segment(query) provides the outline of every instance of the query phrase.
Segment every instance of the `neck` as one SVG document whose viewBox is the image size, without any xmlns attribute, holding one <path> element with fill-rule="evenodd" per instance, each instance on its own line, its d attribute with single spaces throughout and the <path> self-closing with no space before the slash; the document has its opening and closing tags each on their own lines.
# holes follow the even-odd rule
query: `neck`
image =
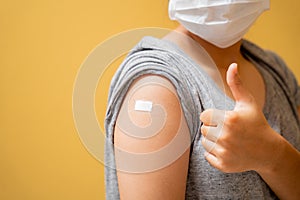
<svg viewBox="0 0 300 200">
<path fill-rule="evenodd" d="M 242 41 L 241 40 L 233 45 L 227 48 L 220 48 L 206 41 L 200 37 L 186 30 L 183 26 L 179 26 L 177 30 L 177 31 L 181 32 L 190 37 L 205 49 L 215 62 L 218 68 L 227 70 L 230 64 L 234 62 L 239 64 L 240 63 L 246 61 L 240 52 L 240 49 Z"/>
</svg>

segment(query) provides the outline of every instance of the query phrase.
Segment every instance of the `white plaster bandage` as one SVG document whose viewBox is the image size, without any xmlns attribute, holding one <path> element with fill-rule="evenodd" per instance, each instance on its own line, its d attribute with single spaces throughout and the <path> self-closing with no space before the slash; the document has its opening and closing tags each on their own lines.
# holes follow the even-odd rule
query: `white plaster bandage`
<svg viewBox="0 0 300 200">
<path fill-rule="evenodd" d="M 137 111 L 150 112 L 152 111 L 153 103 L 150 101 L 136 100 L 135 102 L 135 106 L 134 110 Z"/>
</svg>

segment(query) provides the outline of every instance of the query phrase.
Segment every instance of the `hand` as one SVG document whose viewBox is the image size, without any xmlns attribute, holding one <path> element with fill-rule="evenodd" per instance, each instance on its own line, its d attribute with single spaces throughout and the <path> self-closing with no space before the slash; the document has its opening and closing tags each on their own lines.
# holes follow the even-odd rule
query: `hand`
<svg viewBox="0 0 300 200">
<path fill-rule="evenodd" d="M 227 72 L 227 83 L 236 101 L 235 107 L 233 111 L 227 111 L 212 109 L 206 110 L 201 114 L 200 119 L 203 123 L 201 130 L 203 138 L 202 143 L 207 152 L 205 154 L 207 161 L 214 167 L 224 172 L 233 173 L 254 170 L 258 171 L 263 170 L 269 167 L 275 162 L 277 153 L 279 151 L 280 141 L 280 135 L 273 131 L 267 122 L 262 112 L 258 107 L 254 98 L 250 93 L 243 85 L 237 71 L 237 64 L 231 64 Z"/>
</svg>

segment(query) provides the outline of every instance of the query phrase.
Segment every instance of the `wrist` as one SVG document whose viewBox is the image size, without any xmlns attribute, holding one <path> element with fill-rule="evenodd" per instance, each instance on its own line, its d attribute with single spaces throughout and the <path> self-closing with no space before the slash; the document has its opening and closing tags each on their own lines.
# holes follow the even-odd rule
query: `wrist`
<svg viewBox="0 0 300 200">
<path fill-rule="evenodd" d="M 263 152 L 264 157 L 262 162 L 260 164 L 256 171 L 261 175 L 264 174 L 276 173 L 280 167 L 280 163 L 284 160 L 283 157 L 285 154 L 287 143 L 285 139 L 279 134 L 276 132 L 270 127 L 267 131 L 268 132 L 266 135 L 268 138 L 267 142 L 263 145 L 265 145 L 264 154 Z"/>
</svg>

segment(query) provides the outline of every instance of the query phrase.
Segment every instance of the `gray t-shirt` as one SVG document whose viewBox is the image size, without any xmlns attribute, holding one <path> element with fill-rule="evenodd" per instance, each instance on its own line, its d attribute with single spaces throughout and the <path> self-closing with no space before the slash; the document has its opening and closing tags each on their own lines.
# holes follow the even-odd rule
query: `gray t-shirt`
<svg viewBox="0 0 300 200">
<path fill-rule="evenodd" d="M 205 150 L 201 144 L 201 134 L 200 130 L 201 124 L 199 117 L 200 113 L 208 108 L 227 109 L 234 109 L 235 102 L 225 95 L 203 69 L 175 44 L 171 42 L 151 37 L 144 37 L 131 51 L 121 65 L 114 76 L 111 83 L 105 122 L 105 127 L 107 140 L 105 148 L 105 170 L 106 198 L 109 200 L 116 200 L 120 198 L 119 195 L 116 170 L 110 167 L 115 166 L 113 143 L 113 137 L 115 123 L 121 106 L 129 87 L 134 80 L 139 77 L 146 74 L 154 74 L 162 76 L 168 79 L 174 86 L 180 99 L 181 106 L 183 110 L 188 126 L 192 140 L 190 155 L 186 192 L 186 199 L 277 199 L 275 194 L 255 171 L 228 174 L 220 171 L 212 167 L 205 159 L 204 154 Z M 266 98 L 263 110 L 265 116 L 272 128 L 280 134 L 286 139 L 296 148 L 300 151 L 300 140 L 299 121 L 297 112 L 297 108 L 300 104 L 300 90 L 297 82 L 293 74 L 279 57 L 271 52 L 265 51 L 248 41 L 243 40 L 241 51 L 244 56 L 255 65 L 260 72 L 265 82 L 266 88 Z"/>
</svg>

